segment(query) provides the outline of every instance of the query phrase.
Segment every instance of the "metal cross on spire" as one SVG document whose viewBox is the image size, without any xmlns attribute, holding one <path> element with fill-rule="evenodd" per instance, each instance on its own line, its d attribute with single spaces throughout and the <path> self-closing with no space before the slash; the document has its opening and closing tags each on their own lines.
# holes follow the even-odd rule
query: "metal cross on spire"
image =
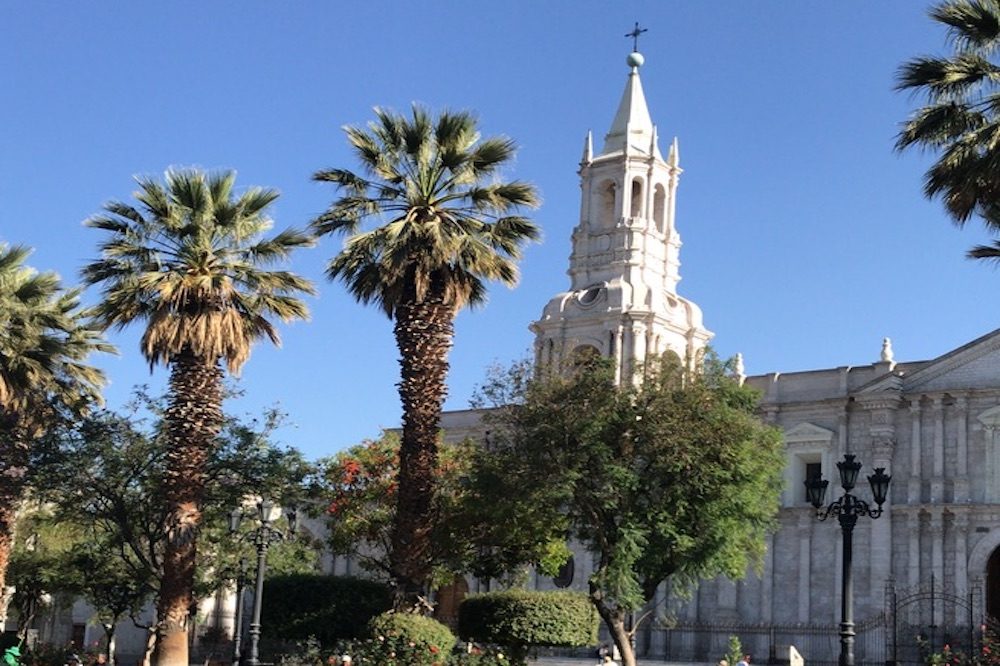
<svg viewBox="0 0 1000 666">
<path fill-rule="evenodd" d="M 646 32 L 649 30 L 646 28 L 640 28 L 639 22 L 635 22 L 634 30 L 624 36 L 633 38 L 633 52 L 638 52 L 637 43 L 638 45 L 638 39 L 641 34 Z"/>
</svg>

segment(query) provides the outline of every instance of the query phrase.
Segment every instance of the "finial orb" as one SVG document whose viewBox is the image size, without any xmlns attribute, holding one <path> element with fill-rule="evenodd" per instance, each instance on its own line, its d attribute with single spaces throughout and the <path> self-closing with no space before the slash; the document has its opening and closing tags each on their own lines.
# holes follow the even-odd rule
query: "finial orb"
<svg viewBox="0 0 1000 666">
<path fill-rule="evenodd" d="M 634 51 L 628 54 L 626 61 L 630 67 L 641 67 L 644 63 L 644 58 L 642 54 L 636 51 Z"/>
</svg>

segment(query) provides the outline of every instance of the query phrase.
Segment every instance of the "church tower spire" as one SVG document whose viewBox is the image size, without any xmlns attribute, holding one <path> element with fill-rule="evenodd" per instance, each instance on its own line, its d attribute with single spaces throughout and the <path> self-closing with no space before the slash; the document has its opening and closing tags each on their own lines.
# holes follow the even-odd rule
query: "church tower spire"
<svg viewBox="0 0 1000 666">
<path fill-rule="evenodd" d="M 615 359 L 619 378 L 629 377 L 647 355 L 673 352 L 683 359 L 693 359 L 713 335 L 703 326 L 700 308 L 678 294 L 680 237 L 674 225 L 676 191 L 681 172 L 677 140 L 673 139 L 666 161 L 661 155 L 656 127 L 652 121 L 638 72 L 645 59 L 635 50 L 626 58 L 630 70 L 624 91 L 601 151 L 595 154 L 589 132 L 579 170 L 582 194 L 579 223 L 573 231 L 569 270 L 570 290 L 556 295 L 544 308 L 541 319 L 532 325 L 538 367 L 567 362 L 575 354 L 590 350 Z"/>
</svg>

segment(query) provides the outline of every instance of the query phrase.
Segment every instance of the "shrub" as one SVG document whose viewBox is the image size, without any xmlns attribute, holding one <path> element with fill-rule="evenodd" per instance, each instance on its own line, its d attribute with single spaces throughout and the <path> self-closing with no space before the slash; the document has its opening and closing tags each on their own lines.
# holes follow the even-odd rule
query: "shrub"
<svg viewBox="0 0 1000 666">
<path fill-rule="evenodd" d="M 313 636 L 324 646 L 332 646 L 336 640 L 360 637 L 371 619 L 391 607 L 391 595 L 386 585 L 374 581 L 354 578 L 311 574 L 289 574 L 265 580 L 262 626 L 266 635 L 287 640 L 305 640 Z"/>
<path fill-rule="evenodd" d="M 598 641 L 598 618 L 595 610 L 586 595 L 567 591 L 549 592 L 521 590 L 510 590 L 473 595 L 466 598 L 459 607 L 459 634 L 463 639 L 495 644 L 508 647 L 512 660 L 523 661 L 528 646 L 558 646 L 571 647 L 593 645 Z"/>
<path fill-rule="evenodd" d="M 450 653 L 456 642 L 455 636 L 447 626 L 429 617 L 408 613 L 387 612 L 373 618 L 368 627 L 368 635 L 377 641 L 384 638 L 386 642 L 397 642 L 409 647 L 427 650 L 434 654 L 446 656 Z"/>
<path fill-rule="evenodd" d="M 510 666 L 511 662 L 508 656 L 506 656 L 503 650 L 492 646 L 484 646 L 472 645 L 469 650 L 453 653 L 447 663 L 450 666 Z"/>
<path fill-rule="evenodd" d="M 736 666 L 743 657 L 743 648 L 739 637 L 735 635 L 730 635 L 728 641 L 728 645 L 726 654 L 724 658 L 727 660 L 729 666 Z"/>
<path fill-rule="evenodd" d="M 336 645 L 338 653 L 351 655 L 353 664 L 360 666 L 443 666 L 448 662 L 449 655 L 457 639 L 446 626 L 430 618 L 406 613 L 386 612 L 372 619 L 368 627 L 369 638 L 362 641 L 345 641 Z"/>
</svg>

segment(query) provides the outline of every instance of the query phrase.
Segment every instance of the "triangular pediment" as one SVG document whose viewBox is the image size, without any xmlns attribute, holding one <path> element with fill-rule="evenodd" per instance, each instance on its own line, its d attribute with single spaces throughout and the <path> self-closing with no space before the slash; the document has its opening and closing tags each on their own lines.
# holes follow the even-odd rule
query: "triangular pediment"
<svg viewBox="0 0 1000 666">
<path fill-rule="evenodd" d="M 810 442 L 830 442 L 835 434 L 829 430 L 808 422 L 800 423 L 784 432 L 784 438 L 787 443 Z"/>
<path fill-rule="evenodd" d="M 906 373 L 902 376 L 903 390 L 908 393 L 919 392 L 946 391 L 953 389 L 1000 388 L 1000 328 L 961 347 L 922 365 L 911 373 Z"/>
</svg>

